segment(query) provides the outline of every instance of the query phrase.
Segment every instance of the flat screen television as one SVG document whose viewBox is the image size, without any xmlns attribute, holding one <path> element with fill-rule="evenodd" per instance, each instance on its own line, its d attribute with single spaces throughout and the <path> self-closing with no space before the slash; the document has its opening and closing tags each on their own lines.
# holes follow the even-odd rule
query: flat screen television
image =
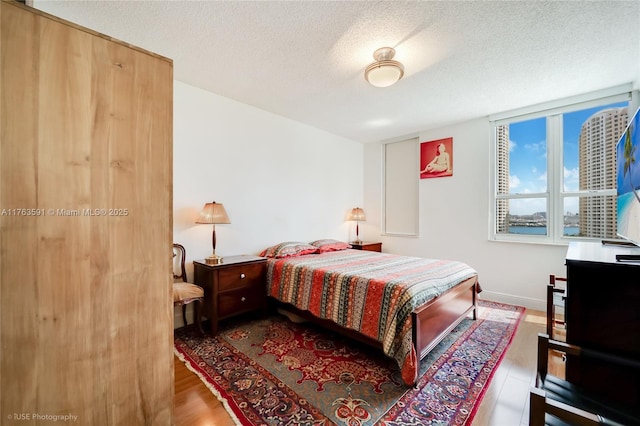
<svg viewBox="0 0 640 426">
<path fill-rule="evenodd" d="M 624 132 L 618 141 L 616 147 L 617 209 L 617 233 L 621 238 L 640 246 L 640 133 L 640 107 L 629 122 Z"/>
</svg>

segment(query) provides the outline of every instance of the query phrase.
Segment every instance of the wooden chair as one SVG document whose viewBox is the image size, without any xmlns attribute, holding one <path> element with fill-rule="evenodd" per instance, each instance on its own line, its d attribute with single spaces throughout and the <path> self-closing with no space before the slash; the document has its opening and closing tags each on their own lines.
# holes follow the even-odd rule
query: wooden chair
<svg viewBox="0 0 640 426">
<path fill-rule="evenodd" d="M 561 277 L 551 274 L 549 277 L 549 283 L 547 287 L 547 313 L 546 330 L 548 335 L 553 339 L 553 330 L 555 325 L 564 325 L 564 311 L 566 294 L 566 284 L 561 287 L 557 286 L 556 283 L 558 281 L 566 283 L 567 279 L 563 277 Z M 563 319 L 559 320 L 556 316 L 556 310 L 561 310 L 563 315 Z"/>
<path fill-rule="evenodd" d="M 174 268 L 173 279 L 174 277 L 173 292 L 174 307 L 181 306 L 184 323 L 185 327 L 188 324 L 186 316 L 186 306 L 190 303 L 194 303 L 194 321 L 200 333 L 204 334 L 202 326 L 202 311 L 204 299 L 204 291 L 202 287 L 187 282 L 187 277 L 185 265 L 186 250 L 182 245 L 173 243 Z M 179 269 L 179 274 L 176 274 L 176 269 Z"/>
<path fill-rule="evenodd" d="M 538 334 L 538 343 L 537 374 L 536 385 L 530 392 L 530 403 L 529 426 L 558 425 L 627 425 L 640 425 L 640 407 L 626 405 L 617 401 L 609 400 L 606 395 L 592 391 L 588 391 L 574 384 L 548 373 L 548 364 L 549 350 L 556 350 L 572 356 L 592 359 L 604 364 L 615 364 L 631 370 L 640 370 L 640 360 L 623 357 L 581 347 L 550 339 L 547 334 Z"/>
</svg>

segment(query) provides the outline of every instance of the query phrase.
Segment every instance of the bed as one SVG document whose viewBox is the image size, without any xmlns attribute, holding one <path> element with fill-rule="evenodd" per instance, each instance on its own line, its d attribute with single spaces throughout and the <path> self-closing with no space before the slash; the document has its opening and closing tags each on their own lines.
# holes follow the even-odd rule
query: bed
<svg viewBox="0 0 640 426">
<path fill-rule="evenodd" d="M 278 256 L 266 250 L 261 254 L 268 257 L 267 278 L 267 294 L 281 307 L 298 316 L 315 322 L 381 349 L 385 354 L 397 361 L 403 380 L 407 385 L 414 385 L 417 379 L 419 361 L 427 354 L 461 321 L 470 314 L 476 320 L 477 294 L 480 290 L 476 271 L 464 263 L 457 261 L 412 257 L 350 249 L 342 242 L 339 249 L 315 250 L 309 247 L 305 250 L 298 250 L 292 255 Z"/>
</svg>

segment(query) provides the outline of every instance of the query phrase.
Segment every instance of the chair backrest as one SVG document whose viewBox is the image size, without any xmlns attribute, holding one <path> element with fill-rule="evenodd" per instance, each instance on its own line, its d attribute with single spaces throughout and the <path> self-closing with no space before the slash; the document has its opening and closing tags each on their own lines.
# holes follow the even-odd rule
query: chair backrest
<svg viewBox="0 0 640 426">
<path fill-rule="evenodd" d="M 626 374 L 637 377 L 640 372 L 640 360 L 550 339 L 548 335 L 539 333 L 538 338 L 538 353 L 536 387 L 530 391 L 530 426 L 545 425 L 545 415 L 549 414 L 562 421 L 556 424 L 589 425 L 640 425 L 640 412 L 635 395 L 629 395 L 628 400 L 612 397 L 604 384 L 586 387 L 584 383 L 573 383 L 568 379 L 561 379 L 548 372 L 549 350 L 558 351 L 572 357 L 575 362 L 595 361 L 598 368 L 610 369 L 617 366 Z"/>
<path fill-rule="evenodd" d="M 566 283 L 567 282 L 567 278 L 558 276 L 554 274 L 550 274 L 549 279 L 549 284 L 553 286 L 554 287 L 556 287 L 556 281 L 561 281 Z"/>
<path fill-rule="evenodd" d="M 546 312 L 547 316 L 546 325 L 546 331 L 549 336 L 553 337 L 553 325 L 556 321 L 555 314 L 555 306 L 558 300 L 562 301 L 564 306 L 563 300 L 566 295 L 566 286 L 567 278 L 558 276 L 554 274 L 549 274 L 549 283 L 547 286 L 547 295 Z M 557 286 L 557 282 L 564 282 L 563 286 Z M 560 297 L 555 297 L 557 295 Z"/>
<path fill-rule="evenodd" d="M 181 244 L 173 243 L 173 274 L 174 282 L 178 280 L 182 280 L 183 282 L 187 282 L 187 277 L 185 265 L 186 250 Z"/>
</svg>

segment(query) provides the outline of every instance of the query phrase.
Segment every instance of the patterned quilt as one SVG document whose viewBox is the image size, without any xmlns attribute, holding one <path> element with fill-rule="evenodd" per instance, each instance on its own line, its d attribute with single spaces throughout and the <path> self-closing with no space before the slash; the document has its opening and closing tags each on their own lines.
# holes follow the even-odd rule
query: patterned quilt
<svg viewBox="0 0 640 426">
<path fill-rule="evenodd" d="M 328 319 L 344 327 L 357 331 L 382 343 L 384 353 L 398 362 L 404 382 L 408 384 L 415 383 L 419 361 L 412 343 L 412 324 L 411 313 L 414 309 L 467 279 L 477 275 L 476 271 L 462 262 L 411 257 L 349 249 L 338 251 L 278 259 L 269 259 L 267 277 L 268 295 L 307 311 L 320 318 Z"/>
</svg>

